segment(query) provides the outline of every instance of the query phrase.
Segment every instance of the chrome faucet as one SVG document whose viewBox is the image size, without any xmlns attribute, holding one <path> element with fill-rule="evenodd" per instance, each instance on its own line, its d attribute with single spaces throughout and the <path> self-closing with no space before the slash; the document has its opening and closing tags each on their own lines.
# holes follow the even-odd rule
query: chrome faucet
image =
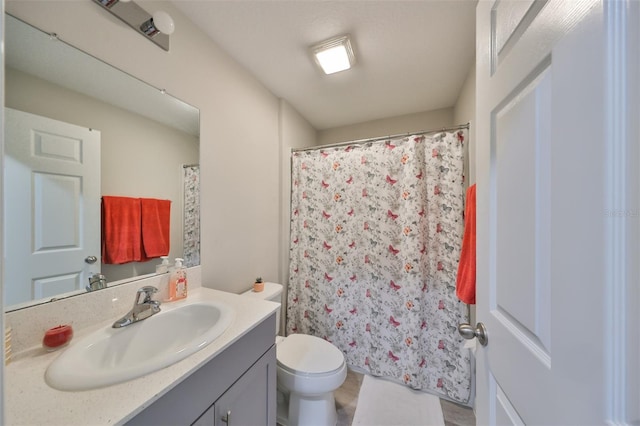
<svg viewBox="0 0 640 426">
<path fill-rule="evenodd" d="M 85 287 L 88 292 L 106 288 L 107 286 L 106 281 L 106 277 L 103 275 L 99 273 L 93 273 L 88 279 L 90 284 Z"/>
<path fill-rule="evenodd" d="M 160 306 L 161 302 L 152 300 L 152 295 L 158 292 L 158 288 L 151 286 L 145 286 L 137 290 L 133 308 L 123 317 L 113 323 L 112 328 L 121 328 L 145 319 L 159 312 L 160 312 Z"/>
</svg>

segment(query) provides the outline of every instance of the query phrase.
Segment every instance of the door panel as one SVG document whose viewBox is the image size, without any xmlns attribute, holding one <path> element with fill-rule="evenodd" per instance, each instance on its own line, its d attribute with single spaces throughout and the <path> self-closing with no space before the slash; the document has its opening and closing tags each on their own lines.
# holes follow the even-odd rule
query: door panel
<svg viewBox="0 0 640 426">
<path fill-rule="evenodd" d="M 79 176 L 64 176 L 47 173 L 33 172 L 33 193 L 34 222 L 33 226 L 34 252 L 39 253 L 53 250 L 79 248 L 80 244 L 81 222 L 82 182 Z"/>
<path fill-rule="evenodd" d="M 47 298 L 82 289 L 87 285 L 90 273 L 99 272 L 100 256 L 100 132 L 32 114 L 5 108 L 7 126 L 5 134 L 5 219 L 7 225 L 5 231 L 5 282 L 17 282 L 23 284 L 6 286 L 5 305 L 13 305 L 32 300 Z M 91 265 L 84 261 L 87 256 L 94 256 L 99 260 Z"/>
<path fill-rule="evenodd" d="M 79 273 L 70 273 L 72 274 L 67 274 L 52 276 L 45 278 L 36 278 L 32 280 L 32 291 L 34 299 L 43 299 L 55 297 L 71 290 L 68 289 L 78 289 L 83 287 L 81 279 L 83 274 Z"/>
<path fill-rule="evenodd" d="M 538 14 L 546 4 L 547 0 L 522 0 L 520 1 L 497 1 L 492 9 L 491 20 L 491 39 L 493 48 L 492 51 L 492 73 L 496 71 L 497 67 L 519 41 L 522 36 L 528 29 L 530 25 Z"/>
<path fill-rule="evenodd" d="M 505 425 L 524 426 L 525 424 L 519 416 L 517 412 L 508 399 L 500 387 L 495 390 L 496 400 L 496 411 L 495 416 L 497 425 Z M 492 381 L 495 385 L 495 380 Z"/>
<path fill-rule="evenodd" d="M 496 253 L 491 262 L 496 264 L 496 281 L 491 283 L 495 290 L 495 300 L 491 300 L 491 308 L 500 312 L 500 319 L 526 339 L 526 344 L 536 346 L 538 351 L 548 352 L 550 344 L 549 325 L 548 259 L 549 205 L 548 200 L 549 188 L 544 185 L 548 182 L 549 162 L 547 145 L 549 136 L 547 115 L 550 109 L 550 64 L 539 72 L 530 76 L 512 93 L 499 105 L 492 115 L 494 123 L 492 137 L 493 179 L 495 183 L 492 196 L 495 201 L 496 223 Z M 523 238 L 513 238 L 514 234 Z"/>
<path fill-rule="evenodd" d="M 512 38 L 516 30 L 521 24 L 525 15 L 534 2 L 533 0 L 524 0 L 516 2 L 508 1 L 497 2 L 492 11 L 493 15 L 492 20 L 492 37 L 495 41 L 496 48 L 496 52 L 500 55 L 508 40 Z"/>
</svg>

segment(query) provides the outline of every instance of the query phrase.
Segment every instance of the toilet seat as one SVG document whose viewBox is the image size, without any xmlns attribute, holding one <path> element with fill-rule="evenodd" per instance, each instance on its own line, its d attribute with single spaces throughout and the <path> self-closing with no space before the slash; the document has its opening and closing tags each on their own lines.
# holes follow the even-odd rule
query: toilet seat
<svg viewBox="0 0 640 426">
<path fill-rule="evenodd" d="M 340 350 L 330 343 L 320 338 L 313 336 L 301 334 L 294 334 L 287 337 L 277 344 L 277 363 L 279 367 L 293 374 L 320 376 L 331 375 L 345 367 L 344 356 Z"/>
</svg>

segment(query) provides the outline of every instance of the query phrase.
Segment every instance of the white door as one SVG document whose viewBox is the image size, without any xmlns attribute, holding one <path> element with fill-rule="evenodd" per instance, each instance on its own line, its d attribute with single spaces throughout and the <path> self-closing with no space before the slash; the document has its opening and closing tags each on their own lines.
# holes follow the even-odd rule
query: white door
<svg viewBox="0 0 640 426">
<path fill-rule="evenodd" d="M 624 229 L 623 222 L 637 227 L 638 210 L 628 209 L 638 190 L 638 181 L 628 182 L 631 164 L 637 169 L 637 157 L 625 160 L 625 153 L 637 153 L 638 1 L 563 0 L 535 1 L 480 1 L 477 10 L 477 321 L 485 324 L 489 343 L 477 351 L 477 424 L 602 425 L 607 422 L 638 422 L 638 325 L 631 321 L 630 306 L 637 310 L 637 284 L 624 270 L 637 263 L 637 240 Z M 623 213 L 636 211 L 635 218 L 620 218 Z"/>
<path fill-rule="evenodd" d="M 88 284 L 88 276 L 100 270 L 100 132 L 32 114 L 5 108 L 5 165 L 4 169 L 5 223 L 5 270 L 4 275 L 5 305 L 13 305 L 32 300 L 47 298 L 82 289 Z"/>
</svg>

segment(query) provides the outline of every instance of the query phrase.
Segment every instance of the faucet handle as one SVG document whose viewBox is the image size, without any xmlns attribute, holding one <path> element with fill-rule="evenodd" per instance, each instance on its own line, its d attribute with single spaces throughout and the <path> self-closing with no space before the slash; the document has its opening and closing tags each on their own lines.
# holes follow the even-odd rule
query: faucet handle
<svg viewBox="0 0 640 426">
<path fill-rule="evenodd" d="M 139 304 L 152 302 L 152 296 L 153 294 L 158 292 L 157 288 L 153 286 L 145 286 L 137 290 L 136 300 L 136 304 Z"/>
</svg>

